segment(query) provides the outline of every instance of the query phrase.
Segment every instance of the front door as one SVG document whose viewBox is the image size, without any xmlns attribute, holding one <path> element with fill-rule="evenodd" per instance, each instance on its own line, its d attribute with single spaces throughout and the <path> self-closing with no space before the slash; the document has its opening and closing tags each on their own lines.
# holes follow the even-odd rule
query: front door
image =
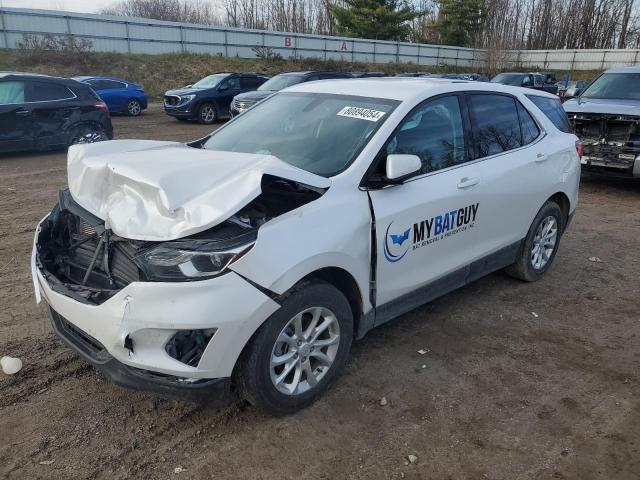
<svg viewBox="0 0 640 480">
<path fill-rule="evenodd" d="M 32 123 L 30 107 L 25 102 L 25 92 L 26 88 L 24 82 L 11 80 L 9 81 L 0 81 L 0 153 L 31 148 L 33 141 L 31 126 Z"/>
<path fill-rule="evenodd" d="M 422 161 L 422 168 L 415 176 L 402 184 L 369 191 L 375 216 L 377 253 L 376 284 L 376 303 L 378 307 L 411 293 L 423 286 L 439 280 L 464 283 L 467 267 L 476 255 L 476 220 L 483 206 L 477 194 L 478 178 L 475 164 L 467 163 L 468 153 L 461 103 L 457 95 L 437 97 L 425 102 L 408 115 L 388 142 L 381 155 L 396 153 L 418 155 Z"/>
</svg>

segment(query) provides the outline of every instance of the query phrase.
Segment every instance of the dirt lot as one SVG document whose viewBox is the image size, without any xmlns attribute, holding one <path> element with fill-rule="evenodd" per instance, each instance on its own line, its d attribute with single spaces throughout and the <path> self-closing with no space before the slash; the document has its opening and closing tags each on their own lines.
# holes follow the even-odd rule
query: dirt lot
<svg viewBox="0 0 640 480">
<path fill-rule="evenodd" d="M 121 389 L 106 382 L 55 337 L 42 307 L 35 305 L 28 264 L 34 227 L 56 201 L 57 190 L 66 183 L 64 153 L 0 156 L 0 354 L 21 357 L 25 368 L 12 378 L 0 373 L 0 477 L 13 479 L 64 478 L 271 478 L 558 479 L 640 479 L 640 200 L 640 183 L 584 178 L 578 214 L 561 246 L 554 269 L 539 283 L 523 285 L 498 272 L 368 334 L 356 344 L 345 374 L 317 405 L 285 419 L 268 418 L 241 404 L 219 412 Z M 115 118 L 116 136 L 124 137 L 187 140 L 203 135 L 210 128 L 169 120 L 156 107 L 139 119 Z M 418 456 L 416 464 L 404 464 L 409 453 Z M 431 351 L 422 357 L 415 352 L 423 347 Z M 390 403 L 378 405 L 384 395 Z"/>
</svg>

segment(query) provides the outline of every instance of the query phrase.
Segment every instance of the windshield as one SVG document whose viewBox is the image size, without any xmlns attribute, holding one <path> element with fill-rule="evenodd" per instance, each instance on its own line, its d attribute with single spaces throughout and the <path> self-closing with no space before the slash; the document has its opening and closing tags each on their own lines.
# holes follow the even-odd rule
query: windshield
<svg viewBox="0 0 640 480">
<path fill-rule="evenodd" d="M 224 79 L 230 75 L 227 74 L 216 74 L 205 77 L 192 85 L 192 88 L 200 89 L 211 88 L 215 87 Z"/>
<path fill-rule="evenodd" d="M 211 150 L 271 155 L 289 164 L 316 174 L 329 177 L 338 173 L 349 166 L 376 131 L 400 102 L 384 99 L 341 95 L 310 93 L 284 93 L 277 94 L 258 104 L 215 132 L 203 147 Z"/>
<path fill-rule="evenodd" d="M 522 86 L 522 74 L 502 73 L 495 76 L 491 81 L 493 83 L 499 83 L 507 85 L 518 86 Z"/>
<path fill-rule="evenodd" d="M 640 100 L 640 73 L 605 73 L 596 79 L 584 92 L 580 98 L 591 98 Z"/>
<path fill-rule="evenodd" d="M 292 75 L 280 74 L 270 79 L 259 87 L 258 90 L 274 91 L 278 91 L 288 87 L 302 82 L 304 78 L 302 75 Z"/>
</svg>

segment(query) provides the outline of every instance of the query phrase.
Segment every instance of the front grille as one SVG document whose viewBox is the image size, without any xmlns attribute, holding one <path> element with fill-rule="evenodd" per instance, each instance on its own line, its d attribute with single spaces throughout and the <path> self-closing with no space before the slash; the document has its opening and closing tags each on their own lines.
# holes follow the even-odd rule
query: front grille
<svg viewBox="0 0 640 480">
<path fill-rule="evenodd" d="M 144 279 L 134 259 L 144 242 L 126 240 L 105 229 L 103 222 L 84 210 L 71 199 L 67 190 L 61 194 L 61 202 L 43 224 L 37 241 L 38 263 L 51 285 L 55 285 L 74 298 L 81 298 L 94 303 L 100 303 L 131 283 Z"/>
<path fill-rule="evenodd" d="M 166 95 L 164 98 L 165 105 L 170 106 L 175 106 L 179 104 L 181 100 L 180 96 Z"/>
<path fill-rule="evenodd" d="M 245 110 L 251 106 L 255 104 L 255 102 L 253 102 L 245 100 L 240 100 L 234 99 L 233 104 L 233 108 L 239 111 L 241 111 Z"/>
</svg>

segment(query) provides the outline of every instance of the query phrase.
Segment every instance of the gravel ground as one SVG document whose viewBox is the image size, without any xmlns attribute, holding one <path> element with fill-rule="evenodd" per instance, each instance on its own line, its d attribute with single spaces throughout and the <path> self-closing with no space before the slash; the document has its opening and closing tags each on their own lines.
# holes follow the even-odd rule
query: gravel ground
<svg viewBox="0 0 640 480">
<path fill-rule="evenodd" d="M 517 282 L 502 273 L 493 274 L 369 333 L 355 348 L 344 375 L 317 405 L 284 419 L 269 418 L 240 403 L 220 412 L 125 390 L 108 383 L 55 337 L 43 308 L 34 303 L 29 260 L 34 227 L 56 201 L 58 189 L 67 183 L 64 153 L 0 155 L 0 354 L 21 357 L 25 368 L 12 378 L 0 373 L 0 477 L 12 479 L 238 478 L 263 479 L 311 478 L 342 479 L 400 478 L 417 479 L 640 479 L 640 223 L 640 183 L 584 177 L 580 203 L 573 225 L 564 237 L 553 269 L 535 285 Z M 174 121 L 153 106 L 141 118 L 113 118 L 117 137 L 188 140 L 204 135 L 211 127 Z M 416 353 L 422 347 L 431 350 L 423 356 Z M 406 460 L 408 454 L 418 457 L 414 464 Z"/>
</svg>

